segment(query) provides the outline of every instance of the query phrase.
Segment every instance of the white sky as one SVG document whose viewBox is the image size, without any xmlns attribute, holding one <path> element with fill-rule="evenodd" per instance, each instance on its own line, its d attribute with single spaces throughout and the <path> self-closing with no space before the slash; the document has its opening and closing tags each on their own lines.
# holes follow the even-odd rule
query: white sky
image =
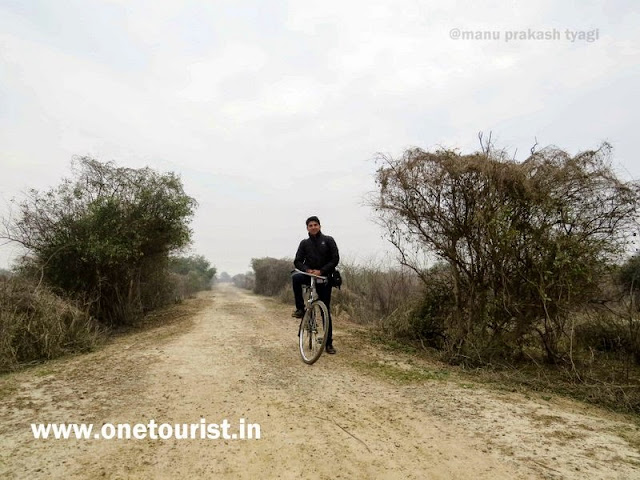
<svg viewBox="0 0 640 480">
<path fill-rule="evenodd" d="M 0 0 L 0 215 L 7 215 L 8 201 L 30 188 L 47 189 L 69 174 L 73 155 L 86 155 L 132 168 L 148 167 L 180 174 L 188 193 L 200 203 L 192 226 L 195 231 L 193 253 L 202 254 L 222 272 L 247 272 L 251 257 L 293 257 L 299 241 L 306 236 L 304 221 L 308 215 L 319 215 L 325 233 L 335 236 L 343 257 L 360 263 L 383 257 L 389 248 L 362 197 L 374 189 L 375 153 L 401 154 L 407 147 L 433 148 L 440 145 L 467 153 L 478 149 L 477 132 L 493 132 L 494 141 L 524 159 L 536 137 L 540 147 L 553 144 L 574 153 L 596 147 L 605 139 L 614 145 L 614 163 L 625 178 L 640 178 L 637 143 L 640 105 L 640 4 L 635 1 L 425 1 L 421 0 L 313 1 L 250 1 Z M 505 40 L 507 31 L 559 31 L 561 40 Z M 467 31 L 499 31 L 500 40 L 453 40 L 449 34 L 454 27 Z M 15 247 L 0 245 L 0 267 L 6 267 L 19 254 Z M 565 30 L 598 32 L 596 41 L 566 39 Z"/>
</svg>

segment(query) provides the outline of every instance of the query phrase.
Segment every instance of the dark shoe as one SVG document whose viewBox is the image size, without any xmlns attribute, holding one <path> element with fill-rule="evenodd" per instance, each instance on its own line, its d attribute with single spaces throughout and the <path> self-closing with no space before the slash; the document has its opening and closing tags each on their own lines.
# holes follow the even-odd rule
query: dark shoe
<svg viewBox="0 0 640 480">
<path fill-rule="evenodd" d="M 329 354 L 336 354 L 336 349 L 332 346 L 334 345 L 327 345 L 326 348 L 326 352 Z"/>
<path fill-rule="evenodd" d="M 298 318 L 302 318 L 304 315 L 304 310 L 297 309 L 292 313 L 292 317 Z"/>
</svg>

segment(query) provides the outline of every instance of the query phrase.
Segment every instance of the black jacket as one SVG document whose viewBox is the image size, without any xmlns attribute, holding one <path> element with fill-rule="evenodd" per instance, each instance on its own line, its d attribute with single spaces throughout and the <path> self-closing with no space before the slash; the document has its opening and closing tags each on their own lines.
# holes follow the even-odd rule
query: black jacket
<svg viewBox="0 0 640 480">
<path fill-rule="evenodd" d="M 302 240 L 299 246 L 295 257 L 294 264 L 297 269 L 304 271 L 308 269 L 316 269 L 321 271 L 322 275 L 326 275 L 334 271 L 339 262 L 339 255 L 338 248 L 334 239 L 330 236 L 325 235 L 320 232 L 314 237 L 309 234 L 309 238 Z"/>
</svg>

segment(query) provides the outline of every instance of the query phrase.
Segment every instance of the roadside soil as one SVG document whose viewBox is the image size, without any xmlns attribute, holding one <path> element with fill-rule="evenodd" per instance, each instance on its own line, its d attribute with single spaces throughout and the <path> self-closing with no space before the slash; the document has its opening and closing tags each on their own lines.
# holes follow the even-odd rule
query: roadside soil
<svg viewBox="0 0 640 480">
<path fill-rule="evenodd" d="M 95 352 L 61 359 L 0 377 L 0 478 L 17 479 L 47 478 L 174 479 L 208 478 L 333 479 L 640 479 L 640 427 L 637 418 L 613 413 L 554 395 L 520 393 L 478 383 L 445 367 L 370 343 L 363 328 L 338 318 L 333 322 L 337 355 L 323 355 L 313 367 L 301 362 L 297 348 L 297 320 L 290 317 L 291 307 L 223 284 L 169 311 L 159 326 L 119 336 Z M 260 425 L 260 439 L 75 440 L 33 439 L 31 423 L 93 423 L 96 430 L 106 423 L 146 424 L 153 418 L 157 424 L 230 422 L 235 433 L 241 420 Z"/>
</svg>

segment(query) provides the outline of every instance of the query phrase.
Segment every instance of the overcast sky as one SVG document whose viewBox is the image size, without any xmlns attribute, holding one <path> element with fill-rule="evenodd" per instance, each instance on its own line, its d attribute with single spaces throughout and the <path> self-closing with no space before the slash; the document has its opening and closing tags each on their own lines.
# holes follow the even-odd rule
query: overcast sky
<svg viewBox="0 0 640 480">
<path fill-rule="evenodd" d="M 638 151 L 640 96 L 640 9 L 637 1 L 446 1 L 400 0 L 246 1 L 0 0 L 0 215 L 7 215 L 8 201 L 30 188 L 46 189 L 70 174 L 71 157 L 84 154 L 132 168 L 148 167 L 181 175 L 186 191 L 200 203 L 193 224 L 193 252 L 203 255 L 221 271 L 233 274 L 248 271 L 251 257 L 292 257 L 305 232 L 304 218 L 318 214 L 325 233 L 335 236 L 343 258 L 366 263 L 390 251 L 362 198 L 373 189 L 376 152 L 398 156 L 408 147 L 434 148 L 440 145 L 470 153 L 478 148 L 477 132 L 492 132 L 495 143 L 524 160 L 536 138 L 540 146 L 554 144 L 574 154 L 608 141 L 614 146 L 614 164 L 624 178 L 640 178 Z M 9 266 L 19 250 L 7 245 L 0 247 L 0 267 Z M 467 38 L 488 33 L 491 39 Z"/>
</svg>

